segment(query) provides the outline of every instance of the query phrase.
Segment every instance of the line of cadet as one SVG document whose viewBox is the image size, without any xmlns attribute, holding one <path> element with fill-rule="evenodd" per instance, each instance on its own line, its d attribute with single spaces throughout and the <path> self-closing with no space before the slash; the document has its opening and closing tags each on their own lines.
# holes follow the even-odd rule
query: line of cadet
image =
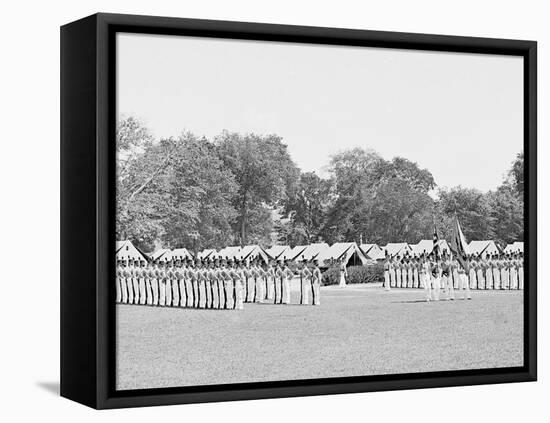
<svg viewBox="0 0 550 423">
<path fill-rule="evenodd" d="M 250 261 L 244 260 L 220 259 L 191 260 L 180 257 L 173 257 L 169 260 L 135 260 L 128 257 L 117 260 L 116 277 L 116 302 L 120 303 L 167 307 L 177 307 L 211 309 L 230 309 L 243 310 L 245 302 L 281 304 L 290 304 L 290 281 L 296 274 L 300 279 L 300 304 L 308 305 L 311 292 L 311 305 L 320 305 L 320 295 L 321 273 L 316 260 L 302 261 L 292 270 L 289 261 L 271 261 L 267 263 L 260 259 Z"/>
<path fill-rule="evenodd" d="M 427 300 L 439 300 L 441 288 L 445 291 L 448 299 L 453 300 L 455 296 L 455 290 L 463 291 L 465 298 L 471 299 L 470 289 L 487 290 L 515 290 L 524 288 L 523 252 L 479 255 L 468 255 L 465 262 L 466 270 L 456 258 L 444 251 L 441 257 L 432 253 L 428 255 L 396 257 L 387 256 L 384 263 L 384 285 L 386 290 L 393 288 L 425 288 L 427 295 Z"/>
</svg>

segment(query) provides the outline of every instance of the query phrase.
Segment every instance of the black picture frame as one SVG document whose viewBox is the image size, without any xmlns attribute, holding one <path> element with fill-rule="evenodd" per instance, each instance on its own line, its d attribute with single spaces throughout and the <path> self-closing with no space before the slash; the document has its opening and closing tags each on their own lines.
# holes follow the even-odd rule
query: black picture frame
<svg viewBox="0 0 550 423">
<path fill-rule="evenodd" d="M 61 395 L 96 409 L 330 394 L 531 381 L 537 378 L 537 145 L 537 43 L 527 41 L 327 28 L 111 14 L 99 13 L 68 24 L 61 28 L 61 330 Z M 304 43 L 512 55 L 524 57 L 524 125 L 525 179 L 525 270 L 524 319 L 524 363 L 522 367 L 406 374 L 334 378 L 124 391 L 115 391 L 115 309 L 114 290 L 109 282 L 114 277 L 115 231 L 115 149 L 114 140 L 116 118 L 115 99 L 116 32 L 129 32 Z"/>
</svg>

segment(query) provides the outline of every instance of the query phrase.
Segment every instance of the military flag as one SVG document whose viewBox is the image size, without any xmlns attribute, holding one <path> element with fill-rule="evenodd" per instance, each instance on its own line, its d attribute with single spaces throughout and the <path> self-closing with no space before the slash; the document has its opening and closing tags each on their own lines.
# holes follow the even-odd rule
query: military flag
<svg viewBox="0 0 550 423">
<path fill-rule="evenodd" d="M 466 272 L 469 272 L 469 268 L 468 264 L 466 260 L 468 252 L 468 246 L 460 226 L 457 216 L 455 214 L 451 237 L 450 248 L 453 254 L 457 259 Z"/>
</svg>

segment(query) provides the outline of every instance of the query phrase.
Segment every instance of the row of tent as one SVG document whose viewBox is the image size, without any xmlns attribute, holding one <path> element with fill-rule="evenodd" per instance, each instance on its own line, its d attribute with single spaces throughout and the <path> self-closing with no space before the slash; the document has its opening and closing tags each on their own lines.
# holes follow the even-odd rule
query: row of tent
<svg viewBox="0 0 550 423">
<path fill-rule="evenodd" d="M 197 258 L 204 259 L 224 258 L 245 260 L 262 259 L 265 263 L 272 259 L 279 260 L 309 260 L 316 259 L 321 266 L 326 266 L 332 261 L 338 261 L 343 259 L 346 265 L 366 265 L 385 258 L 386 252 L 392 256 L 418 256 L 422 254 L 430 254 L 433 250 L 433 240 L 421 240 L 418 244 L 398 243 L 389 243 L 382 248 L 376 244 L 358 244 L 354 242 L 346 242 L 329 245 L 325 243 L 316 243 L 294 247 L 286 246 L 275 246 L 265 249 L 258 245 L 250 245 L 242 247 L 236 246 L 226 247 L 218 251 L 211 249 L 205 249 L 197 254 Z M 117 241 L 116 250 L 117 259 L 130 257 L 135 260 L 148 259 L 170 261 L 173 257 L 189 259 L 194 258 L 194 254 L 185 248 L 171 249 L 160 249 L 149 255 L 136 248 L 128 239 L 124 241 Z M 482 255 L 500 253 L 501 251 L 495 242 L 490 240 L 483 241 L 470 241 L 467 253 L 475 255 Z M 523 242 L 516 242 L 507 246 L 503 252 L 523 252 Z M 450 252 L 450 248 L 446 240 L 440 240 L 438 244 L 440 251 Z"/>
</svg>

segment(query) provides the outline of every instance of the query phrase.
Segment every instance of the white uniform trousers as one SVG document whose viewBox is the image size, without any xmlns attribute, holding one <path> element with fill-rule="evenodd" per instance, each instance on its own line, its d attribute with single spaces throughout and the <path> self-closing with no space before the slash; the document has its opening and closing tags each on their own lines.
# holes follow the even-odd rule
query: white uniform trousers
<svg viewBox="0 0 550 423">
<path fill-rule="evenodd" d="M 134 295 L 133 300 L 133 304 L 138 304 L 139 302 L 139 279 L 137 278 L 132 278 L 132 282 L 133 294 Z"/>
<path fill-rule="evenodd" d="M 309 293 L 310 289 L 309 284 L 309 279 L 304 277 L 300 277 L 300 295 L 301 293 L 300 300 L 300 304 L 305 304 L 306 306 L 309 302 Z"/>
<path fill-rule="evenodd" d="M 117 277 L 115 282 L 116 288 L 116 303 L 120 303 L 122 300 L 122 295 L 121 282 L 121 278 L 119 278 Z"/>
<path fill-rule="evenodd" d="M 452 280 L 453 286 L 455 290 L 460 288 L 460 287 L 461 281 L 460 283 L 458 271 L 455 267 L 452 271 Z"/>
<path fill-rule="evenodd" d="M 234 309 L 238 310 L 242 310 L 244 309 L 243 292 L 243 286 L 241 281 L 239 280 L 235 280 L 234 285 L 234 297 L 235 295 L 234 304 Z"/>
<path fill-rule="evenodd" d="M 165 283 L 165 305 L 167 306 L 171 306 L 172 304 L 172 281 L 171 279 L 167 279 Z"/>
<path fill-rule="evenodd" d="M 454 288 L 451 274 L 447 275 L 442 276 L 442 282 L 445 290 L 446 296 L 447 299 L 454 300 L 455 296 L 454 295 Z"/>
<path fill-rule="evenodd" d="M 458 274 L 459 284 L 459 291 L 462 291 L 464 295 L 464 299 L 471 299 L 471 293 L 467 275 L 464 273 L 460 273 Z"/>
<path fill-rule="evenodd" d="M 502 269 L 501 270 L 501 289 L 508 289 L 510 288 L 510 284 L 509 273 L 508 269 L 504 268 Z"/>
<path fill-rule="evenodd" d="M 471 289 L 475 289 L 477 285 L 476 274 L 475 270 L 474 269 L 470 269 L 469 272 L 469 284 Z"/>
<path fill-rule="evenodd" d="M 311 280 L 312 300 L 312 305 L 320 305 L 320 281 L 316 280 Z"/>
<path fill-rule="evenodd" d="M 174 307 L 178 307 L 180 302 L 179 287 L 179 283 L 177 279 L 173 279 L 171 282 L 172 292 L 172 306 Z"/>
<path fill-rule="evenodd" d="M 166 281 L 164 280 L 159 280 L 158 287 L 159 285 L 159 306 L 165 306 L 166 304 Z"/>
<path fill-rule="evenodd" d="M 485 289 L 485 285 L 484 270 L 479 268 L 478 268 L 476 273 L 478 286 L 477 287 L 478 291 L 479 290 Z"/>
<path fill-rule="evenodd" d="M 151 279 L 146 278 L 145 280 L 146 296 L 146 304 L 148 305 L 152 305 L 153 303 L 153 294 L 151 284 Z"/>
<path fill-rule="evenodd" d="M 182 307 L 186 307 L 187 298 L 186 291 L 186 286 L 185 281 L 184 279 L 180 279 L 178 280 L 179 294 L 179 306 Z"/>
<path fill-rule="evenodd" d="M 390 281 L 390 287 L 394 288 L 395 286 L 396 288 L 396 280 L 395 273 L 395 269 L 390 269 L 389 273 Z"/>
<path fill-rule="evenodd" d="M 427 301 L 429 301 L 433 300 L 432 291 L 431 280 L 430 275 L 429 275 L 425 273 L 421 273 L 420 276 L 420 282 L 425 291 Z"/>
<path fill-rule="evenodd" d="M 442 278 L 439 276 L 433 276 L 432 275 L 431 280 L 433 284 L 433 293 L 432 293 L 434 301 L 439 301 L 440 297 L 441 281 Z"/>
<path fill-rule="evenodd" d="M 401 287 L 401 269 L 397 268 L 395 273 L 396 275 L 396 287 L 399 288 Z"/>
<path fill-rule="evenodd" d="M 198 297 L 199 303 L 198 307 L 201 308 L 205 308 L 206 306 L 206 287 L 205 282 L 202 278 L 201 280 L 197 281 L 198 293 Z"/>
<path fill-rule="evenodd" d="M 235 305 L 235 302 L 233 293 L 233 281 L 231 280 L 225 280 L 224 282 L 224 286 L 225 292 L 224 290 L 225 298 L 225 306 L 224 308 L 230 309 L 234 309 Z"/>
<path fill-rule="evenodd" d="M 152 305 L 157 306 L 159 305 L 159 284 L 158 279 L 154 278 L 152 280 L 151 278 L 152 298 L 153 298 Z"/>
<path fill-rule="evenodd" d="M 283 278 L 283 303 L 286 304 L 290 304 L 290 280 L 287 278 Z"/>
<path fill-rule="evenodd" d="M 414 273 L 412 268 L 409 268 L 408 273 L 408 277 L 407 286 L 408 288 L 412 288 L 414 286 L 413 275 Z"/>
<path fill-rule="evenodd" d="M 517 268 L 514 266 L 510 268 L 510 289 L 516 290 L 518 287 L 518 279 Z"/>
<path fill-rule="evenodd" d="M 403 269 L 401 273 L 402 277 L 401 287 L 403 288 L 407 288 L 407 279 L 408 273 L 407 269 Z"/>
<path fill-rule="evenodd" d="M 217 285 L 218 289 L 218 306 L 219 310 L 224 308 L 225 300 L 225 293 L 224 282 L 222 279 L 218 279 Z"/>
<path fill-rule="evenodd" d="M 501 288 L 500 277 L 500 269 L 496 268 L 493 268 L 493 289 L 495 289 L 496 290 Z"/>
<path fill-rule="evenodd" d="M 419 275 L 418 270 L 416 267 L 413 271 L 413 288 L 419 288 L 420 285 L 419 280 Z"/>
<path fill-rule="evenodd" d="M 391 289 L 390 284 L 390 279 L 389 270 L 385 270 L 384 273 L 384 287 L 386 291 L 389 291 Z"/>
<path fill-rule="evenodd" d="M 139 278 L 138 282 L 139 296 L 139 304 L 141 305 L 145 305 L 146 303 L 147 298 L 146 293 L 146 287 L 145 278 Z"/>
<path fill-rule="evenodd" d="M 127 297 L 127 303 L 129 304 L 133 304 L 134 297 L 133 286 L 133 278 L 128 278 L 126 279 Z"/>
<path fill-rule="evenodd" d="M 489 289 L 487 290 L 493 289 L 493 275 L 492 268 L 487 268 L 485 271 L 485 289 Z"/>
</svg>

